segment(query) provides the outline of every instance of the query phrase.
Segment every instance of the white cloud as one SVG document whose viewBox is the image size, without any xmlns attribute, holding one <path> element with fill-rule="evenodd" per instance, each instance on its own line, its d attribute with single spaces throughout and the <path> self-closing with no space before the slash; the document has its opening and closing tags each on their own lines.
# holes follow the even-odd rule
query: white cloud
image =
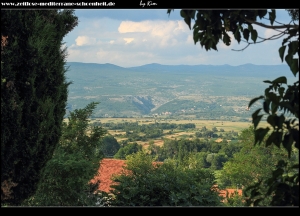
<svg viewBox="0 0 300 216">
<path fill-rule="evenodd" d="M 92 45 L 96 43 L 96 39 L 94 38 L 93 38 L 86 36 L 78 36 L 75 41 L 76 41 L 76 45 L 79 46 L 88 45 Z"/>
<path fill-rule="evenodd" d="M 186 33 L 188 32 L 188 28 L 184 22 L 182 21 L 151 21 L 147 20 L 147 21 L 136 22 L 130 21 L 122 21 L 118 29 L 119 33 L 123 34 L 126 33 L 137 33 L 146 32 L 153 36 L 157 36 L 162 37 L 181 34 L 182 33 Z"/>
<path fill-rule="evenodd" d="M 66 37 L 68 44 L 68 61 L 104 63 L 110 63 L 125 67 L 136 66 L 155 62 L 162 64 L 225 64 L 237 65 L 246 63 L 263 64 L 273 61 L 274 57 L 278 58 L 278 49 L 282 40 L 271 41 L 251 45 L 242 52 L 236 52 L 230 50 L 232 49 L 243 49 L 247 44 L 242 42 L 239 44 L 235 41 L 234 36 L 230 34 L 232 41 L 230 46 L 226 46 L 220 38 L 218 45 L 217 44 L 218 51 L 211 50 L 207 51 L 199 45 L 199 41 L 195 46 L 193 38 L 193 33 L 183 20 L 146 20 L 137 22 L 131 21 L 124 21 L 105 18 L 99 19 L 81 19 L 79 26 L 69 33 L 68 37 Z M 259 36 L 264 37 L 271 36 L 272 31 L 256 26 Z M 249 42 L 253 42 L 249 37 Z"/>
<path fill-rule="evenodd" d="M 80 50 L 77 50 L 70 48 L 69 47 L 67 52 L 68 54 L 68 59 L 76 59 L 80 54 Z M 70 60 L 68 61 L 72 61 L 74 60 Z"/>
<path fill-rule="evenodd" d="M 192 35 L 191 34 L 189 35 L 188 36 L 186 40 L 186 43 L 194 43 L 194 40 Z"/>
<path fill-rule="evenodd" d="M 138 32 L 147 32 L 151 30 L 151 26 L 149 25 L 149 21 L 143 21 L 143 23 L 139 22 L 126 21 L 122 21 L 118 29 L 119 33 L 123 33 Z"/>
<path fill-rule="evenodd" d="M 101 63 L 109 63 L 116 64 L 123 67 L 139 66 L 143 64 L 153 63 L 152 62 L 151 60 L 149 63 L 149 59 L 153 59 L 157 57 L 156 55 L 148 52 L 141 52 L 143 51 L 137 52 L 133 52 L 117 51 L 109 50 L 111 51 L 101 49 L 96 52 L 96 55 L 91 54 L 90 56 L 93 60 L 98 62 Z"/>
<path fill-rule="evenodd" d="M 135 39 L 133 38 L 122 38 L 124 39 L 126 43 L 124 44 L 128 44 L 130 43 Z"/>
</svg>

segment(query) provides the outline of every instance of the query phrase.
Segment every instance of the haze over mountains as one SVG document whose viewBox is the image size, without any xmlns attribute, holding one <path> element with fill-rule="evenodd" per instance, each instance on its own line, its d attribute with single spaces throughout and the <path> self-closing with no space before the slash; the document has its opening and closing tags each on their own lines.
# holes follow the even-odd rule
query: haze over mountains
<svg viewBox="0 0 300 216">
<path fill-rule="evenodd" d="M 69 69 L 66 75 L 68 80 L 74 82 L 69 86 L 68 109 L 71 110 L 78 108 L 82 108 L 92 101 L 98 101 L 100 103 L 94 113 L 94 117 L 126 117 L 159 115 L 171 117 L 179 116 L 184 117 L 193 117 L 203 119 L 217 119 L 248 118 L 252 115 L 246 109 L 251 98 L 261 95 L 263 91 L 268 85 L 262 80 L 272 80 L 280 76 L 286 76 L 291 84 L 296 81 L 286 64 L 276 65 L 260 65 L 246 64 L 238 66 L 222 65 L 163 65 L 154 63 L 135 67 L 126 68 L 111 64 L 82 63 L 76 62 L 67 62 Z"/>
</svg>

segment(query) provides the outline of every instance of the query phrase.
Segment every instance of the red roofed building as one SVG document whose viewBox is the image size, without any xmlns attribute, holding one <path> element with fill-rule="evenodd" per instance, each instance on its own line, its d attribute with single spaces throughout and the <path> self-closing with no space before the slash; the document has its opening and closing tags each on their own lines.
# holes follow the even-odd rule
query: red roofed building
<svg viewBox="0 0 300 216">
<path fill-rule="evenodd" d="M 91 180 L 91 183 L 94 183 L 98 181 L 100 182 L 99 186 L 99 190 L 103 191 L 108 193 L 112 188 L 110 187 L 113 183 L 113 181 L 111 179 L 112 175 L 115 174 L 121 174 L 121 173 L 123 169 L 124 171 L 123 166 L 125 166 L 125 160 L 114 159 L 110 159 L 106 158 L 102 160 L 98 171 L 98 175 L 94 177 L 95 178 Z"/>
<path fill-rule="evenodd" d="M 237 191 L 239 196 L 242 196 L 242 189 L 237 189 L 239 190 L 235 189 L 228 189 L 224 190 L 220 190 L 220 195 L 224 197 L 226 197 L 226 193 L 228 193 L 228 197 L 230 197 Z"/>
</svg>

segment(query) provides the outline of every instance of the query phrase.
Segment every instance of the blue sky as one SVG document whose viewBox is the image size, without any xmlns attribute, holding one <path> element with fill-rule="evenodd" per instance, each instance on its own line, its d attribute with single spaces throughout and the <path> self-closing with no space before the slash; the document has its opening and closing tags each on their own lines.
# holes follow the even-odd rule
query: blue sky
<svg viewBox="0 0 300 216">
<path fill-rule="evenodd" d="M 68 54 L 67 61 L 74 62 L 97 63 L 102 64 L 109 63 L 124 67 L 130 67 L 153 63 L 169 65 L 197 65 L 201 64 L 218 65 L 228 64 L 234 66 L 249 63 L 260 65 L 286 64 L 281 62 L 278 52 L 280 46 L 283 38 L 254 45 L 250 45 L 248 48 L 241 52 L 232 51 L 232 49 L 242 49 L 247 45 L 242 42 L 239 44 L 233 39 L 231 46 L 226 46 L 221 40 L 217 46 L 218 51 L 213 50 L 207 51 L 201 47 L 198 42 L 195 46 L 192 36 L 192 32 L 184 22 L 180 15 L 180 10 L 175 10 L 168 16 L 166 9 L 80 9 L 74 11 L 79 20 L 79 25 L 64 38 L 64 42 L 68 48 Z M 266 38 L 279 33 L 272 30 L 255 26 L 259 36 Z M 283 23 L 288 23 L 290 20 L 286 10 L 276 10 L 277 16 L 276 20 Z M 269 24 L 269 20 L 262 20 L 263 23 Z"/>
</svg>

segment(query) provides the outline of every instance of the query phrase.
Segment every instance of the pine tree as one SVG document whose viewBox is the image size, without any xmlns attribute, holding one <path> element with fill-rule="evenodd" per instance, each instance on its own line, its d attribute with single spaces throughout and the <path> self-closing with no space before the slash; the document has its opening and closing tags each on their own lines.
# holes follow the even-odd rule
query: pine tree
<svg viewBox="0 0 300 216">
<path fill-rule="evenodd" d="M 1 202 L 10 205 L 19 205 L 25 199 L 34 194 L 41 171 L 52 155 L 61 135 L 62 122 L 64 117 L 67 98 L 67 88 L 70 83 L 66 82 L 65 74 L 67 70 L 65 66 L 66 49 L 62 49 L 64 36 L 76 26 L 78 22 L 73 10 L 1 10 L 1 17 Z"/>
</svg>

